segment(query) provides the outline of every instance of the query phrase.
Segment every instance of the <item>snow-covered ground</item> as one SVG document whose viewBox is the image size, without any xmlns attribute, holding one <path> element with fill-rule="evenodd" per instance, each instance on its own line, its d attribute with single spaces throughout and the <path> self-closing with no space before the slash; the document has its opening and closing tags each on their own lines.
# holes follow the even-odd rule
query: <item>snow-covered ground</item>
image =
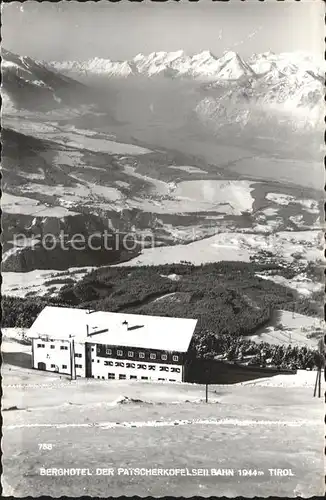
<svg viewBox="0 0 326 500">
<path fill-rule="evenodd" d="M 34 199 L 26 197 L 14 195 L 2 192 L 1 205 L 2 212 L 7 213 L 21 215 L 20 214 L 47 217 L 54 217 L 59 218 L 67 216 L 77 215 L 77 213 L 60 206 L 56 206 L 50 207 L 45 205 Z M 35 184 L 35 187 L 47 194 L 50 187 L 39 184 Z M 25 192 L 28 190 L 21 190 Z"/>
<path fill-rule="evenodd" d="M 180 166 L 172 165 L 168 167 L 172 169 L 182 170 L 187 172 L 197 174 L 195 173 L 203 174 L 207 174 L 207 172 L 200 168 L 192 166 Z"/>
<path fill-rule="evenodd" d="M 323 459 L 322 441 L 324 408 L 322 398 L 312 398 L 317 372 L 301 371 L 294 375 L 279 375 L 238 384 L 209 386 L 209 404 L 205 404 L 205 389 L 204 385 L 177 383 L 154 383 L 139 381 L 119 381 L 84 379 L 72 381 L 66 376 L 33 370 L 29 367 L 31 348 L 13 340 L 20 333 L 6 330 L 1 370 L 3 393 L 2 406 L 3 418 L 2 457 L 4 494 L 18 497 L 48 495 L 55 489 L 58 495 L 82 496 L 86 490 L 99 497 L 106 496 L 109 478 L 95 474 L 95 468 L 120 467 L 177 467 L 211 468 L 232 467 L 236 470 L 244 468 L 264 470 L 264 477 L 192 477 L 183 482 L 179 478 L 126 476 L 110 478 L 110 491 L 115 497 L 120 494 L 146 496 L 148 490 L 158 497 L 168 493 L 172 496 L 215 495 L 217 484 L 220 494 L 231 498 L 242 494 L 247 497 L 272 495 L 308 497 L 322 493 Z M 93 475 L 42 479 L 39 468 L 89 468 Z M 293 475 L 280 480 L 267 474 L 270 468 L 292 469 Z M 39 442 L 52 444 L 52 450 L 44 452 L 34 444 Z M 325 386 L 323 374 L 321 380 L 323 393 Z"/>
<path fill-rule="evenodd" d="M 216 262 L 224 260 L 231 261 L 240 261 L 249 262 L 251 256 L 262 250 L 270 251 L 276 256 L 286 260 L 290 263 L 294 260 L 293 253 L 300 252 L 302 260 L 315 262 L 323 258 L 322 247 L 322 238 L 323 236 L 321 231 L 313 231 L 289 232 L 283 231 L 273 234 L 264 234 L 225 232 L 219 233 L 205 239 L 193 242 L 186 245 L 177 245 L 144 249 L 142 254 L 129 262 L 118 264 L 119 266 L 142 265 L 156 265 L 168 263 L 170 264 L 186 260 L 196 265 L 208 262 Z"/>
<path fill-rule="evenodd" d="M 287 206 L 291 203 L 296 203 L 301 205 L 304 209 L 310 213 L 315 214 L 319 213 L 318 203 L 316 200 L 306 199 L 298 199 L 293 196 L 285 194 L 275 193 L 271 192 L 266 195 L 266 199 L 267 199 L 275 203 L 283 206 Z"/>
<path fill-rule="evenodd" d="M 90 135 L 88 130 L 86 129 L 84 134 L 82 129 L 74 130 L 70 130 L 64 127 L 59 127 L 56 122 L 38 122 L 21 118 L 17 119 L 13 117 L 6 117 L 6 125 L 18 132 L 28 134 L 41 139 L 45 139 L 53 141 L 66 147 L 103 153 L 114 154 L 122 154 L 139 155 L 149 153 L 149 149 L 143 148 L 135 145 L 116 142 L 111 140 L 112 136 L 105 134 L 98 134 L 100 137 L 94 137 L 94 135 Z"/>
<path fill-rule="evenodd" d="M 300 295 L 308 297 L 312 294 L 310 293 L 321 291 L 323 287 L 323 283 L 317 282 L 313 282 L 312 280 L 301 274 L 296 276 L 295 278 L 289 279 L 279 275 L 264 275 L 257 272 L 257 276 L 263 279 L 267 279 L 276 283 L 293 289 L 297 291 Z"/>
<path fill-rule="evenodd" d="M 245 386 L 265 387 L 294 388 L 303 387 L 308 388 L 312 388 L 315 386 L 317 371 L 298 370 L 296 374 L 283 375 L 283 374 L 276 375 L 272 377 L 259 379 L 252 381 L 243 382 L 236 385 Z M 321 377 L 322 385 L 322 394 L 325 389 L 325 382 L 323 372 Z"/>
<path fill-rule="evenodd" d="M 274 311 L 274 317 L 273 324 L 266 326 L 255 335 L 251 336 L 250 339 L 256 342 L 267 342 L 271 344 L 284 345 L 296 345 L 300 347 L 305 346 L 315 349 L 318 347 L 318 340 L 323 337 L 325 330 L 325 321 L 321 318 L 307 316 L 293 312 L 287 311 Z"/>
<path fill-rule="evenodd" d="M 83 184 L 78 184 L 77 178 L 75 187 L 70 187 L 62 185 L 50 186 L 42 184 L 30 183 L 20 189 L 23 194 L 32 193 L 38 193 L 42 195 L 52 196 L 56 196 L 60 204 L 64 206 L 68 206 L 67 203 L 72 204 L 90 205 L 93 209 L 109 207 L 112 210 L 123 196 L 117 188 L 109 186 L 103 186 L 99 184 L 83 181 Z M 60 209 L 64 211 L 65 207 Z"/>
<path fill-rule="evenodd" d="M 57 293 L 65 284 L 64 281 L 67 278 L 71 278 L 77 281 L 85 276 L 89 272 L 95 268 L 92 267 L 85 267 L 81 268 L 71 268 L 67 271 L 47 270 L 36 270 L 24 273 L 18 272 L 2 272 L 2 294 L 19 297 L 25 297 L 27 293 L 31 292 L 36 296 L 43 296 L 47 294 L 50 288 L 55 288 Z M 54 279 L 62 279 L 64 283 L 58 283 L 46 285 L 43 283 Z"/>
<path fill-rule="evenodd" d="M 183 213 L 208 212 L 212 211 L 230 215 L 241 215 L 242 212 L 251 212 L 254 200 L 251 194 L 252 189 L 251 187 L 252 181 L 214 180 L 202 180 L 184 181 L 174 184 L 158 181 L 138 174 L 138 176 L 153 184 L 153 199 L 149 198 L 140 198 L 136 197 L 128 201 L 128 205 L 140 208 L 146 211 L 157 213 L 165 213 L 170 214 Z M 160 196 L 168 196 L 163 198 Z"/>
</svg>

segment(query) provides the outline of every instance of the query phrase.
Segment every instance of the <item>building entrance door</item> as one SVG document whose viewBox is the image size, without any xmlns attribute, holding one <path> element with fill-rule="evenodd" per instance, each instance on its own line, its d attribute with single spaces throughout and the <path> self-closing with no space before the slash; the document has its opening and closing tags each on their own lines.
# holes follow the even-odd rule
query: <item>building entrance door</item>
<svg viewBox="0 0 326 500">
<path fill-rule="evenodd" d="M 46 364 L 43 362 L 38 362 L 38 369 L 41 370 L 46 370 Z"/>
</svg>

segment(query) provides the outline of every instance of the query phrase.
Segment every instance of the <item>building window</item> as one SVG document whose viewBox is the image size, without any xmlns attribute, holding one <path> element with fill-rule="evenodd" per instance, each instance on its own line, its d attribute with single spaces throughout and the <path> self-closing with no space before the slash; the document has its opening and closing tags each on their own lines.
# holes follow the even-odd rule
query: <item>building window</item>
<svg viewBox="0 0 326 500">
<path fill-rule="evenodd" d="M 62 365 L 62 369 L 67 369 L 67 365 Z"/>
<path fill-rule="evenodd" d="M 55 368 L 55 364 L 51 364 L 51 368 Z"/>
<path fill-rule="evenodd" d="M 117 356 L 123 356 L 123 351 L 121 350 L 117 350 Z"/>
<path fill-rule="evenodd" d="M 97 360 L 97 363 L 101 362 L 99 361 L 101 360 Z"/>
<path fill-rule="evenodd" d="M 113 366 L 113 361 L 106 361 L 105 359 L 104 364 L 106 366 Z"/>
<path fill-rule="evenodd" d="M 141 379 L 144 380 L 148 380 L 148 377 L 144 376 L 142 376 Z"/>
<path fill-rule="evenodd" d="M 155 365 L 149 365 L 148 368 L 150 370 L 154 370 L 154 372 L 156 368 Z"/>
<path fill-rule="evenodd" d="M 105 379 L 104 375 L 103 377 L 102 375 L 102 379 Z"/>
<path fill-rule="evenodd" d="M 128 351 L 128 357 L 134 357 L 134 352 L 132 351 Z"/>
<path fill-rule="evenodd" d="M 83 365 L 79 364 L 74 365 L 77 367 L 75 368 L 82 368 L 82 366 Z"/>
<path fill-rule="evenodd" d="M 108 348 L 106 350 L 106 354 L 108 355 L 112 355 L 112 349 Z"/>
<path fill-rule="evenodd" d="M 75 357 L 80 358 L 82 357 L 82 354 L 78 353 L 77 354 L 76 352 Z"/>
<path fill-rule="evenodd" d="M 108 373 L 108 379 L 115 379 L 115 374 L 113 373 Z"/>
<path fill-rule="evenodd" d="M 169 379 L 169 382 L 176 382 L 176 380 L 174 379 Z"/>
<path fill-rule="evenodd" d="M 180 373 L 180 368 L 171 367 L 171 370 L 169 371 L 173 372 Z"/>
<path fill-rule="evenodd" d="M 91 351 L 93 352 L 94 351 L 94 347 L 91 347 Z"/>
<path fill-rule="evenodd" d="M 68 350 L 68 346 L 60 346 L 60 350 Z"/>
<path fill-rule="evenodd" d="M 45 344 L 37 344 L 37 347 L 40 348 L 44 348 L 45 346 Z"/>
<path fill-rule="evenodd" d="M 154 359 L 152 360 L 156 359 L 156 354 L 155 353 L 151 353 L 150 355 L 150 359 Z"/>
<path fill-rule="evenodd" d="M 135 368 L 136 366 L 136 364 L 134 363 L 127 362 L 126 364 L 126 368 Z"/>
<path fill-rule="evenodd" d="M 162 354 L 161 357 L 161 359 L 166 361 L 167 359 L 167 355 L 166 354 Z"/>
<path fill-rule="evenodd" d="M 137 369 L 146 369 L 146 365 L 144 364 L 139 364 L 138 362 L 137 367 Z"/>
<path fill-rule="evenodd" d="M 135 379 L 137 379 L 137 376 L 133 375 L 130 375 L 130 380 Z"/>
<path fill-rule="evenodd" d="M 178 361 L 179 360 L 179 356 L 175 355 L 174 354 L 172 358 L 174 362 L 175 361 Z"/>
<path fill-rule="evenodd" d="M 158 381 L 165 381 L 165 379 L 163 378 L 158 378 Z"/>
<path fill-rule="evenodd" d="M 122 362 L 115 362 L 115 366 L 118 367 L 124 367 L 124 363 Z"/>
<path fill-rule="evenodd" d="M 160 366 L 160 371 L 169 371 L 169 368 L 165 366 Z"/>
<path fill-rule="evenodd" d="M 145 353 L 143 352 L 139 352 L 139 358 L 145 358 Z"/>
<path fill-rule="evenodd" d="M 119 374 L 119 380 L 125 380 L 126 379 L 126 375 L 124 374 Z"/>
<path fill-rule="evenodd" d="M 51 345 L 50 348 L 50 349 L 54 349 L 55 347 L 55 345 Z"/>
</svg>

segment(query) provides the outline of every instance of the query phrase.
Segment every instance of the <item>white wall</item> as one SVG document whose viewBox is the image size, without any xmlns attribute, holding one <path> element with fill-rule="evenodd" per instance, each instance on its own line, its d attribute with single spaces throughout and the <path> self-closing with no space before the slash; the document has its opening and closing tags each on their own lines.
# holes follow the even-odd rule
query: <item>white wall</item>
<svg viewBox="0 0 326 500">
<path fill-rule="evenodd" d="M 141 360 L 134 360 L 131 358 L 127 359 L 121 358 L 122 359 L 98 357 L 96 353 L 96 347 L 92 346 L 91 368 L 91 372 L 94 378 L 101 378 L 108 379 L 108 373 L 114 373 L 117 380 L 120 374 L 126 374 L 126 379 L 130 379 L 130 376 L 137 376 L 137 379 L 141 379 L 141 377 L 148 377 L 148 380 L 157 380 L 161 378 L 167 381 L 177 381 L 181 382 L 183 378 L 183 365 L 173 365 L 157 363 L 144 362 Z M 135 368 L 127 368 L 125 363 L 135 363 Z M 146 369 L 137 369 L 138 364 L 146 365 Z M 116 362 L 124 363 L 124 367 L 115 366 Z M 148 365 L 155 365 L 155 370 L 149 370 Z M 168 371 L 160 371 L 160 366 L 168 368 Z M 180 370 L 179 373 L 170 370 L 176 368 Z M 105 362 L 112 362 L 113 366 L 106 365 Z"/>
<path fill-rule="evenodd" d="M 76 376 L 79 377 L 85 377 L 86 375 L 86 370 L 85 349 L 85 344 L 75 343 L 74 342 L 75 360 L 75 368 Z M 80 353 L 81 357 L 75 355 Z M 77 365 L 81 365 L 83 367 L 79 368 Z"/>
<path fill-rule="evenodd" d="M 94 378 L 108 379 L 108 373 L 115 373 L 115 379 L 119 379 L 119 374 L 125 374 L 127 380 L 132 376 L 136 376 L 138 380 L 142 377 L 148 377 L 148 380 L 154 380 L 163 379 L 167 381 L 177 381 L 181 382 L 183 379 L 183 366 L 160 363 L 151 363 L 140 360 L 126 359 L 106 358 L 97 356 L 96 350 L 96 346 L 90 346 L 89 351 L 91 373 Z M 34 360 L 33 367 L 38 369 L 38 363 L 41 362 L 45 363 L 47 371 L 58 371 L 61 373 L 70 374 L 70 352 L 71 344 L 70 340 L 60 341 L 62 340 L 46 341 L 32 338 L 34 354 Z M 75 343 L 74 346 L 75 355 L 80 353 L 81 357 L 75 356 L 75 369 L 77 377 L 86 377 L 86 365 L 85 344 Z M 125 363 L 135 363 L 135 368 L 127 368 Z M 142 364 L 147 367 L 144 369 L 138 369 L 137 364 Z M 161 371 L 159 367 L 166 367 L 169 371 Z M 116 362 L 122 362 L 124 366 L 116 366 Z M 149 365 L 155 366 L 155 370 L 149 370 Z M 112 366 L 106 365 L 105 362 L 112 362 Z M 67 347 L 67 349 L 60 349 L 61 345 Z M 45 347 L 36 347 L 40 344 Z M 62 368 L 64 364 L 68 368 Z M 179 372 L 173 371 L 178 368 Z M 81 368 L 76 365 L 82 365 Z M 51 350 L 51 345 L 54 346 Z"/>
<path fill-rule="evenodd" d="M 45 363 L 46 367 L 44 368 L 48 371 L 57 371 L 60 373 L 70 374 L 70 341 L 46 341 L 39 339 L 32 339 L 33 345 L 34 360 L 33 365 L 34 368 L 38 368 L 38 363 L 41 362 Z M 60 349 L 60 347 L 65 347 L 68 349 Z M 38 345 L 44 345 L 44 347 L 38 347 Z M 64 364 L 67 368 L 63 368 Z M 50 349 L 52 345 L 54 348 Z"/>
</svg>

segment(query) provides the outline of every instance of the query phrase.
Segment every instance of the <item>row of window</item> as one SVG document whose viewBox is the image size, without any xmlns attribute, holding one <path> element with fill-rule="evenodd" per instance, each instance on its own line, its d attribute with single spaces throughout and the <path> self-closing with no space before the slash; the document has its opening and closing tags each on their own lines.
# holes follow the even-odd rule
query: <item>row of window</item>
<svg viewBox="0 0 326 500">
<path fill-rule="evenodd" d="M 144 352 L 140 352 L 139 351 L 138 356 L 141 360 L 145 358 L 145 354 Z M 127 351 L 127 356 L 131 358 L 134 357 L 134 351 Z M 157 359 L 157 355 L 154 353 L 150 353 L 150 359 L 154 360 Z M 108 348 L 106 350 L 106 354 L 109 356 L 113 354 L 112 349 Z M 124 356 L 123 350 L 117 350 L 117 356 L 121 356 L 120 357 Z M 165 354 L 161 354 L 161 360 L 167 361 L 167 355 Z M 179 359 L 178 355 L 173 355 L 172 357 L 173 361 L 178 361 Z"/>
<path fill-rule="evenodd" d="M 112 380 L 115 379 L 116 379 L 116 374 L 114 373 L 108 373 L 108 379 Z M 127 378 L 126 374 L 119 374 L 118 379 L 121 380 L 126 380 Z M 131 380 L 136 380 L 139 378 L 135 375 L 130 375 L 129 378 Z M 141 380 L 149 380 L 149 377 L 145 376 L 141 376 L 140 379 Z M 168 379 L 162 378 L 158 378 L 158 381 L 165 381 Z M 174 379 L 169 379 L 170 382 L 176 382 L 176 380 Z M 98 376 L 96 377 L 104 379 L 106 377 L 102 376 L 103 377 Z"/>
<path fill-rule="evenodd" d="M 61 345 L 60 348 L 60 350 L 68 350 L 68 346 L 64 345 Z M 45 348 L 45 344 L 37 344 L 37 348 Z M 55 345 L 50 345 L 50 349 L 55 349 Z"/>
<path fill-rule="evenodd" d="M 110 361 L 106 361 L 105 359 L 104 364 L 106 366 L 112 366 L 119 367 L 134 368 L 146 370 L 148 365 L 148 369 L 149 370 L 155 371 L 157 365 L 149 365 L 144 364 L 140 363 L 126 362 L 127 363 L 116 361 L 117 362 Z M 177 367 L 171 367 L 170 370 L 171 372 L 180 373 L 181 369 Z M 159 366 L 159 371 L 169 371 L 169 367 L 167 366 Z"/>
<path fill-rule="evenodd" d="M 82 368 L 84 367 L 80 364 L 76 364 L 76 366 L 75 364 L 76 368 Z M 67 365 L 63 364 L 62 367 L 62 369 L 67 369 Z M 56 365 L 55 364 L 51 364 L 51 368 L 56 368 Z"/>
<path fill-rule="evenodd" d="M 156 353 L 150 353 L 150 359 L 154 360 L 158 359 Z M 138 356 L 141 360 L 145 358 L 145 354 L 144 352 L 140 352 L 139 351 Z M 117 352 L 117 356 L 121 356 L 120 357 L 124 356 L 123 350 L 118 349 Z M 135 353 L 133 352 L 135 351 L 128 351 L 127 354 L 128 357 L 133 358 Z M 112 349 L 108 348 L 106 349 L 106 353 L 107 355 L 111 355 L 113 354 Z M 172 357 L 173 361 L 177 362 L 179 360 L 179 356 L 177 355 L 173 355 Z M 60 350 L 68 350 L 68 346 L 64 345 L 60 345 Z M 161 360 L 166 361 L 167 359 L 167 355 L 165 354 L 161 354 Z M 44 348 L 46 344 L 37 344 L 37 348 Z M 82 354 L 75 354 L 75 357 L 82 357 Z M 50 349 L 55 349 L 55 345 L 50 345 Z M 93 347 L 92 350 L 94 350 Z"/>
</svg>

